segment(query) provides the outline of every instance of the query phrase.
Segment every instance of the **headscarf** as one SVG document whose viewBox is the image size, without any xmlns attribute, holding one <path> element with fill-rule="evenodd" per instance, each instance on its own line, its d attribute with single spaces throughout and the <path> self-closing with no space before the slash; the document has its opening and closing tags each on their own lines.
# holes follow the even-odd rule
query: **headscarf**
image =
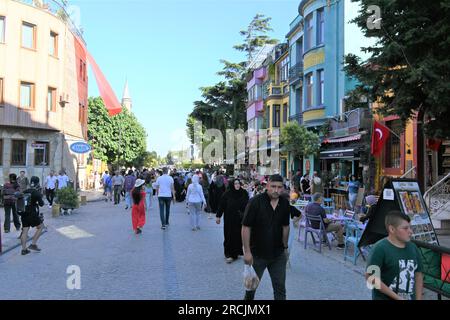
<svg viewBox="0 0 450 320">
<path fill-rule="evenodd" d="M 216 177 L 216 186 L 220 188 L 223 187 L 225 183 L 224 184 L 224 179 L 222 175 L 220 175 Z"/>
</svg>

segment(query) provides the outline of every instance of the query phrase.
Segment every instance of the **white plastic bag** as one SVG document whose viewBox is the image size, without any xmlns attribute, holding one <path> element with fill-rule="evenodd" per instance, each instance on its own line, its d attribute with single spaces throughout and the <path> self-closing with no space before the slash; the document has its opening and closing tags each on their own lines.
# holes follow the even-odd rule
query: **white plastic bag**
<svg viewBox="0 0 450 320">
<path fill-rule="evenodd" d="M 249 291 L 253 291 L 257 289 L 258 286 L 260 281 L 253 267 L 253 266 L 245 264 L 244 267 L 244 274 L 243 272 L 244 280 L 244 285 L 245 289 Z"/>
</svg>

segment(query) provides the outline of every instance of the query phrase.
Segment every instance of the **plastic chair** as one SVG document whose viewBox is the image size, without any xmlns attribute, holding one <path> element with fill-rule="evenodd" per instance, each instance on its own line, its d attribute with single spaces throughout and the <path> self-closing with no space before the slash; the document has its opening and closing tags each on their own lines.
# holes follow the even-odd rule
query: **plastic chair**
<svg viewBox="0 0 450 320">
<path fill-rule="evenodd" d="M 307 237 L 310 233 L 314 246 L 317 247 L 316 242 L 314 235 L 315 233 L 318 237 L 318 243 L 319 253 L 321 253 L 322 247 L 322 241 L 325 240 L 330 250 L 331 250 L 331 244 L 329 239 L 327 233 L 322 217 L 318 216 L 315 216 L 305 215 L 305 219 L 306 223 L 305 228 L 304 242 L 304 246 L 305 250 L 307 247 Z M 311 222 L 318 222 L 320 225 L 319 229 L 313 228 Z"/>
<path fill-rule="evenodd" d="M 329 214 L 333 214 L 334 212 L 335 207 L 334 202 L 332 198 L 323 198 L 323 203 L 322 207 L 324 208 L 328 215 Z"/>
<path fill-rule="evenodd" d="M 356 221 L 347 221 L 345 224 L 345 234 L 346 232 L 345 240 L 344 261 L 350 259 L 355 266 L 358 257 L 361 253 L 358 247 L 358 244 L 360 240 L 362 235 L 362 231 L 359 227 Z M 349 245 L 353 245 L 353 250 L 352 254 L 349 254 Z"/>
</svg>

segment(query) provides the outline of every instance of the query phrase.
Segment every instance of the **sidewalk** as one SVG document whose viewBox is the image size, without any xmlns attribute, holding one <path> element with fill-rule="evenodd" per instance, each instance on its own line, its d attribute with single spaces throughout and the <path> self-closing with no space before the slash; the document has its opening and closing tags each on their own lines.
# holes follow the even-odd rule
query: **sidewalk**
<svg viewBox="0 0 450 320">
<path fill-rule="evenodd" d="M 11 232 L 6 234 L 3 231 L 4 215 L 4 211 L 2 207 L 0 207 L 1 238 L 1 242 L 2 248 L 0 255 L 12 250 L 20 246 L 20 239 L 17 238 L 21 235 L 21 231 L 16 231 L 13 224 L 11 224 Z M 91 202 L 104 201 L 103 191 L 90 190 L 88 191 L 80 191 L 80 196 L 86 196 L 86 200 L 89 204 Z M 44 225 L 49 225 L 50 221 L 56 219 L 52 217 L 51 209 L 48 208 L 47 204 L 39 210 L 44 214 Z M 34 230 L 29 230 L 30 241 L 33 234 L 34 236 Z M 46 202 L 45 198 L 43 202 Z"/>
</svg>

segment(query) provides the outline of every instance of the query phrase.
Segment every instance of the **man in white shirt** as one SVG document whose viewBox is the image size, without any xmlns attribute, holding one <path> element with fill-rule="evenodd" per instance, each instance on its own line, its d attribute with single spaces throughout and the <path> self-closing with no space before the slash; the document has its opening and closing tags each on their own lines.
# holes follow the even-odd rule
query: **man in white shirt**
<svg viewBox="0 0 450 320">
<path fill-rule="evenodd" d="M 59 173 L 59 174 L 57 177 L 57 189 L 59 190 L 65 188 L 67 188 L 69 181 L 69 179 L 65 172 L 62 169 Z"/>
<path fill-rule="evenodd" d="M 49 208 L 52 208 L 53 202 L 55 195 L 55 190 L 57 181 L 57 177 L 54 174 L 54 170 L 51 170 L 49 175 L 47 176 L 45 184 L 46 196 L 47 199 L 49 204 Z"/>
<path fill-rule="evenodd" d="M 161 229 L 165 230 L 168 225 L 169 227 L 169 221 L 170 209 L 171 201 L 175 202 L 174 179 L 168 175 L 168 169 L 164 167 L 163 171 L 163 175 L 159 177 L 156 182 L 157 194 L 159 202 L 161 223 Z M 165 216 L 164 213 L 164 207 L 165 209 Z"/>
</svg>

